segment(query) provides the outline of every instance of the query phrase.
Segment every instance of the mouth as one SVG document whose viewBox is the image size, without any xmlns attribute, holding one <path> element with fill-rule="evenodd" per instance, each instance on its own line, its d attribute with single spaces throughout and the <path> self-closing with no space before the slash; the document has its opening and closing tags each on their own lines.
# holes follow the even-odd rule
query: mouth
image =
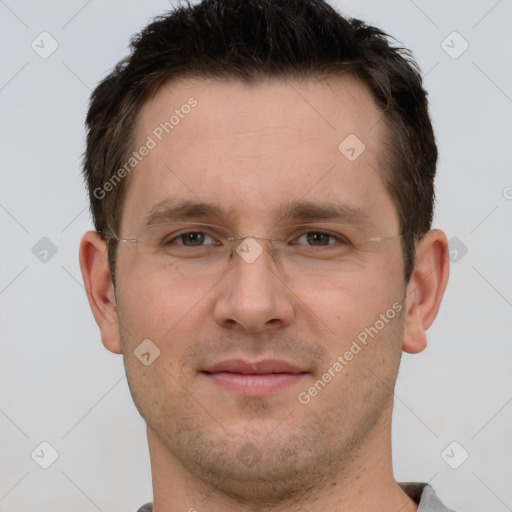
<svg viewBox="0 0 512 512">
<path fill-rule="evenodd" d="M 255 362 L 251 362 L 239 359 L 234 359 L 218 363 L 207 368 L 201 372 L 214 384 L 242 396 L 253 397 L 265 396 L 285 389 L 301 381 L 309 372 L 285 361 L 275 359 L 271 359 Z"/>
</svg>

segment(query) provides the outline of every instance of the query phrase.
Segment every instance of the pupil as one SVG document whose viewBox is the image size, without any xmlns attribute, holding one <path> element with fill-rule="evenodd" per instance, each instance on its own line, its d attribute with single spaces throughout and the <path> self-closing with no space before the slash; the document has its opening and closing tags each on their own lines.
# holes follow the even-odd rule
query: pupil
<svg viewBox="0 0 512 512">
<path fill-rule="evenodd" d="M 187 236 L 187 240 L 193 243 L 191 244 L 193 245 L 200 245 L 200 243 L 204 241 L 204 234 L 202 233 L 189 233 Z"/>
<path fill-rule="evenodd" d="M 319 242 L 323 241 L 321 239 L 323 236 L 323 240 L 326 241 L 326 240 L 329 235 L 321 233 L 309 233 L 308 236 L 308 241 L 311 242 Z M 321 243 L 320 245 L 326 245 L 325 243 Z"/>
</svg>

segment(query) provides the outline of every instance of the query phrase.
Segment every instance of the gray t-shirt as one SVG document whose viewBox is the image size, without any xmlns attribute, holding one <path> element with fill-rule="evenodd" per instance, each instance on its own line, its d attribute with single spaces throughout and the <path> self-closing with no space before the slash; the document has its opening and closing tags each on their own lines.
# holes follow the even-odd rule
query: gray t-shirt
<svg viewBox="0 0 512 512">
<path fill-rule="evenodd" d="M 417 512 L 455 512 L 442 504 L 432 487 L 428 484 L 422 483 L 399 483 L 400 486 L 404 491 L 414 502 L 419 504 Z M 140 508 L 137 512 L 152 512 L 152 503 L 148 503 Z"/>
</svg>

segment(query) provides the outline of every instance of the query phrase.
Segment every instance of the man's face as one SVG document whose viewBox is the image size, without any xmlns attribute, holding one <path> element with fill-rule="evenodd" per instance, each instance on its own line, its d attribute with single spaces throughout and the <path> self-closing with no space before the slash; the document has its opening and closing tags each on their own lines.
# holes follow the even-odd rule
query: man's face
<svg viewBox="0 0 512 512">
<path fill-rule="evenodd" d="M 310 260 L 303 271 L 283 272 L 267 250 L 250 263 L 235 253 L 223 273 L 208 272 L 217 266 L 165 264 L 163 257 L 141 250 L 138 244 L 122 243 L 118 247 L 117 278 L 117 308 L 128 381 L 136 405 L 149 426 L 150 441 L 175 462 L 221 486 L 229 472 L 230 482 L 262 479 L 287 485 L 306 471 L 328 473 L 330 467 L 354 459 L 369 435 L 389 419 L 394 384 L 401 354 L 403 318 L 399 311 L 405 292 L 400 239 L 369 243 L 349 254 L 336 271 L 312 270 L 323 261 Z M 379 163 L 383 153 L 384 124 L 368 89 L 351 77 L 326 83 L 268 80 L 249 85 L 236 81 L 184 81 L 168 83 L 143 108 L 137 122 L 134 149 L 145 145 L 149 135 L 157 144 L 130 175 L 119 236 L 134 239 L 154 206 L 172 198 L 168 206 L 184 200 L 211 203 L 231 213 L 227 218 L 203 217 L 192 221 L 226 225 L 235 236 L 280 234 L 288 225 L 309 222 L 329 226 L 328 231 L 358 233 L 365 239 L 399 234 L 397 211 L 383 184 Z M 279 218 L 290 204 L 303 201 L 321 206 L 331 202 L 359 214 L 341 220 L 338 229 L 332 227 L 336 219 Z M 146 367 L 133 353 L 146 338 L 159 348 L 161 355 Z M 178 109 L 181 117 L 169 133 L 154 130 Z M 284 361 L 295 367 L 294 375 L 280 363 L 257 369 L 250 364 L 270 360 Z M 319 238 L 308 238 L 306 228 L 295 239 L 314 248 Z M 180 109 L 191 96 L 198 102 L 192 109 Z M 238 359 L 225 368 L 213 365 Z M 241 375 L 245 371 L 261 375 Z"/>
</svg>

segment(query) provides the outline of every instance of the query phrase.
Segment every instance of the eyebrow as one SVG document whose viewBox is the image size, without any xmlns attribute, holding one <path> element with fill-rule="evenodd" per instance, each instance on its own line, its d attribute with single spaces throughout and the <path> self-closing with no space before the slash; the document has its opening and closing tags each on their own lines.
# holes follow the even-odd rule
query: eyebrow
<svg viewBox="0 0 512 512">
<path fill-rule="evenodd" d="M 318 203 L 307 201 L 294 201 L 285 206 L 281 207 L 278 216 L 279 219 L 292 220 L 331 220 L 337 222 L 348 224 L 357 224 L 372 227 L 374 224 L 371 218 L 362 208 L 353 205 L 327 202 Z"/>
<path fill-rule="evenodd" d="M 148 226 L 156 224 L 177 221 L 198 220 L 209 219 L 226 219 L 232 216 L 233 212 L 227 210 L 220 206 L 210 203 L 189 200 L 169 198 L 154 205 L 148 214 L 144 225 Z"/>
<path fill-rule="evenodd" d="M 353 205 L 333 203 L 321 203 L 299 200 L 281 206 L 276 212 L 276 221 L 308 221 L 327 220 L 347 224 L 353 224 L 368 227 L 373 227 L 374 223 L 369 215 L 361 208 Z M 189 200 L 169 198 L 154 205 L 146 217 L 145 226 L 176 221 L 184 221 L 219 220 L 225 223 L 229 219 L 237 218 L 234 211 L 212 203 Z"/>
</svg>

